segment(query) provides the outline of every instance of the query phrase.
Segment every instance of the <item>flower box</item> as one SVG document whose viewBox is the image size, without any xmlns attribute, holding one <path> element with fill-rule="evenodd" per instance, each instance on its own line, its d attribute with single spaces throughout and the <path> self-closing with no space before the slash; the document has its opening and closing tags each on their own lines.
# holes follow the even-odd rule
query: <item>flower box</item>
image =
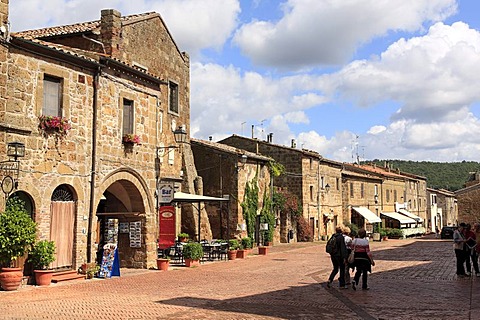
<svg viewBox="0 0 480 320">
<path fill-rule="evenodd" d="M 141 143 L 140 136 L 135 134 L 127 134 L 122 137 L 122 142 L 125 144 L 131 144 L 131 145 L 135 144 L 139 144 Z"/>
<path fill-rule="evenodd" d="M 54 134 L 62 136 L 66 135 L 71 128 L 71 126 L 68 119 L 58 116 L 47 116 L 43 115 L 39 117 L 39 129 L 46 134 Z"/>
</svg>

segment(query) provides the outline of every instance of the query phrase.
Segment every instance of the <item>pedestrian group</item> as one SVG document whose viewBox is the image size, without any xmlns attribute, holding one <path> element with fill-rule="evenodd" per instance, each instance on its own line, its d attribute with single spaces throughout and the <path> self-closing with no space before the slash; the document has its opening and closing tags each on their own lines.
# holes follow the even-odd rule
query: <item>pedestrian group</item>
<svg viewBox="0 0 480 320">
<path fill-rule="evenodd" d="M 456 274 L 459 278 L 472 276 L 472 263 L 476 277 L 480 277 L 480 273 L 478 263 L 478 258 L 480 251 L 480 247 L 476 245 L 480 240 L 480 223 L 475 223 L 472 231 L 471 224 L 460 223 L 458 227 L 454 232 L 453 236 L 455 256 L 456 256 Z"/>
<path fill-rule="evenodd" d="M 347 289 L 350 284 L 355 291 L 360 283 L 360 277 L 362 281 L 361 286 L 362 290 L 369 290 L 368 283 L 368 273 L 372 271 L 370 267 L 375 265 L 372 253 L 369 246 L 369 241 L 366 236 L 366 232 L 363 228 L 358 231 L 358 235 L 354 239 L 349 227 L 345 227 L 337 226 L 335 232 L 330 240 L 327 241 L 327 251 L 330 255 L 333 267 L 333 269 L 327 281 L 327 287 L 330 288 L 335 277 L 339 272 L 339 288 Z M 353 281 L 351 281 L 350 270 L 355 270 Z"/>
</svg>

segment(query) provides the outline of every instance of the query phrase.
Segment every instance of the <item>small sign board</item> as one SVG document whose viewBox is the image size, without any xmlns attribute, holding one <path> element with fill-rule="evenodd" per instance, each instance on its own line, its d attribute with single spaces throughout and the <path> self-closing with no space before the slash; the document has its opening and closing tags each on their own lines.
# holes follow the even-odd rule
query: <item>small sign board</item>
<svg viewBox="0 0 480 320">
<path fill-rule="evenodd" d="M 161 184 L 159 190 L 159 203 L 170 203 L 173 201 L 174 197 L 174 188 L 173 184 Z"/>
</svg>

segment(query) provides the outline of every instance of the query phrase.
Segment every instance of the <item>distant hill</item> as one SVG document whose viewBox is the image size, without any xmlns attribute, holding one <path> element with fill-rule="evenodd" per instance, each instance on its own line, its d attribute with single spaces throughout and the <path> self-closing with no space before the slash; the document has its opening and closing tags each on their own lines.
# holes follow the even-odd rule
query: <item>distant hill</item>
<svg viewBox="0 0 480 320">
<path fill-rule="evenodd" d="M 463 188 L 470 175 L 468 173 L 473 172 L 480 171 L 480 163 L 471 161 L 454 162 L 450 163 L 420 161 L 422 162 L 395 160 L 377 160 L 361 162 L 364 163 L 374 163 L 378 166 L 383 167 L 387 161 L 392 169 L 398 169 L 402 172 L 406 172 L 425 177 L 427 178 L 427 187 L 437 189 L 444 189 L 454 191 Z"/>
</svg>

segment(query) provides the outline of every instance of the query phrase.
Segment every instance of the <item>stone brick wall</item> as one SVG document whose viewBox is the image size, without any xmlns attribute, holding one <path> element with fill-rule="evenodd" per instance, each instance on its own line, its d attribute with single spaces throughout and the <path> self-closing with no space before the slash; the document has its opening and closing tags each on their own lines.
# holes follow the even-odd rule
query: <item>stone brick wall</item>
<svg viewBox="0 0 480 320">
<path fill-rule="evenodd" d="M 464 189 L 458 190 L 455 194 L 457 198 L 458 208 L 458 223 L 464 222 L 472 224 L 476 222 L 480 222 L 480 210 L 478 204 L 480 201 L 480 184 L 476 184 L 471 186 Z"/>
</svg>

